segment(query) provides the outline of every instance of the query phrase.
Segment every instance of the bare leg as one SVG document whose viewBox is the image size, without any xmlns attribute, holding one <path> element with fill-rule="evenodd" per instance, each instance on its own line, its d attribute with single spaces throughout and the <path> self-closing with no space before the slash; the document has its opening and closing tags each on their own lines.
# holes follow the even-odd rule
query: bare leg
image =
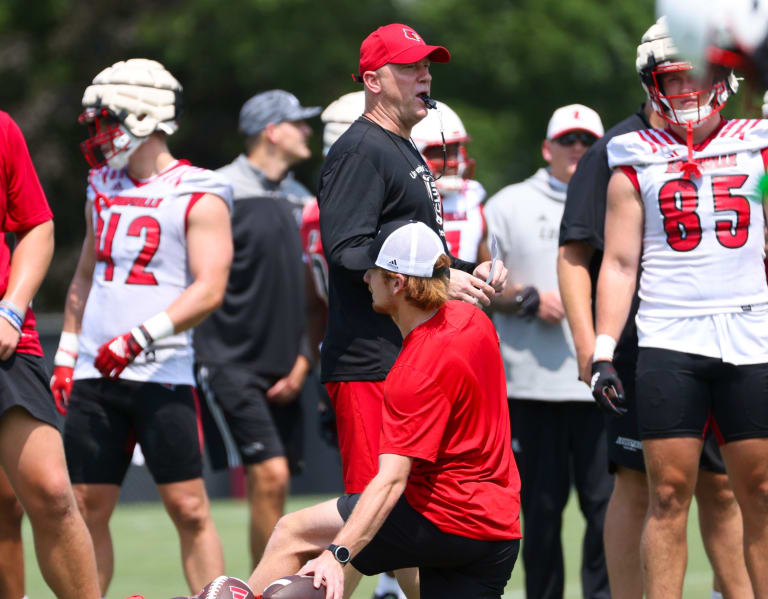
<svg viewBox="0 0 768 599">
<path fill-rule="evenodd" d="M 419 574 L 418 568 L 408 568 L 404 569 L 398 570 L 395 573 L 398 583 L 408 599 L 420 599 Z"/>
<path fill-rule="evenodd" d="M 619 466 L 616 473 L 613 491 L 607 508 L 604 529 L 604 545 L 612 599 L 641 599 L 643 595 L 642 571 L 640 557 L 640 541 L 648 506 L 648 490 L 646 473 Z"/>
<path fill-rule="evenodd" d="M 0 467 L 0 597 L 12 599 L 20 599 L 25 595 L 24 578 L 24 565 L 21 527 L 23 511 L 3 470 Z"/>
<path fill-rule="evenodd" d="M 16 493 L 28 516 L 32 527 L 38 562 L 44 578 L 58 599 L 100 599 L 100 594 L 93 546 L 86 526 L 78 509 L 67 472 L 61 435 L 55 428 L 34 418 L 21 408 L 11 408 L 0 420 L 0 460 Z"/>
<path fill-rule="evenodd" d="M 732 486 L 737 500 L 741 508 L 743 523 L 744 555 L 755 596 L 761 598 L 768 597 L 768 439 L 748 439 L 725 444 L 721 449 Z"/>
<path fill-rule="evenodd" d="M 314 558 L 325 549 L 345 523 L 337 509 L 337 499 L 332 500 L 288 514 L 279 519 L 261 560 L 249 579 L 248 584 L 256 594 L 262 593 L 264 588 L 279 577 L 297 572 L 308 561 Z M 345 579 L 348 577 L 345 567 Z"/>
<path fill-rule="evenodd" d="M 715 574 L 714 588 L 722 593 L 725 599 L 752 599 L 754 596 L 744 560 L 741 512 L 726 474 L 719 474 L 700 469 L 696 490 L 696 498 L 699 508 L 699 524 L 705 548 Z"/>
<path fill-rule="evenodd" d="M 276 457 L 268 459 L 263 462 L 246 466 L 247 492 L 250 511 L 250 548 L 253 568 L 258 564 L 271 534 L 279 519 L 283 515 L 286 496 L 290 478 L 288 463 L 286 457 Z"/>
<path fill-rule="evenodd" d="M 687 559 L 686 527 L 689 508 L 696 482 L 703 440 L 695 438 L 666 438 L 662 439 L 643 440 L 643 447 L 649 487 L 649 510 L 641 540 L 641 552 L 644 588 L 648 599 L 681 599 L 683 582 Z"/>
<path fill-rule="evenodd" d="M 198 593 L 206 583 L 224 573 L 224 559 L 222 545 L 211 515 L 209 502 L 202 478 L 187 481 L 157 485 L 164 504 L 177 529 L 180 540 L 183 569 L 189 586 L 193 593 Z"/>
<path fill-rule="evenodd" d="M 106 596 L 114 571 L 114 552 L 109 523 L 119 498 L 120 489 L 118 485 L 110 484 L 74 484 L 74 490 L 78 505 L 88 528 L 93 542 L 96 557 L 101 595 Z"/>
</svg>

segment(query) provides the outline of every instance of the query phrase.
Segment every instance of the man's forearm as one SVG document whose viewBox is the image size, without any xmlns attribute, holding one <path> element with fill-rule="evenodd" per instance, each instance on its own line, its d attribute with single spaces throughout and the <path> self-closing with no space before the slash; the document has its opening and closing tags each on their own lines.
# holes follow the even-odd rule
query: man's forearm
<svg viewBox="0 0 768 599">
<path fill-rule="evenodd" d="M 596 319 L 596 334 L 601 335 L 610 335 L 614 340 L 618 340 L 624 327 L 631 308 L 632 299 L 636 285 L 636 272 L 631 272 L 604 260 L 598 281 Z"/>
<path fill-rule="evenodd" d="M 53 227 L 53 221 L 48 221 L 17 235 L 17 243 L 11 260 L 9 278 L 7 289 L 2 299 L 11 303 L 22 310 L 26 310 L 40 286 L 46 274 L 52 258 L 54 246 Z"/>
<path fill-rule="evenodd" d="M 558 281 L 562 302 L 573 337 L 577 352 L 581 353 L 593 351 L 595 335 L 592 311 L 592 285 L 589 270 L 589 263 L 594 250 L 586 244 L 580 243 L 569 243 L 559 248 L 557 264 Z"/>
<path fill-rule="evenodd" d="M 336 536 L 333 542 L 334 544 L 347 546 L 354 556 L 371 541 L 389 515 L 405 489 L 405 481 L 385 480 L 378 474 L 365 489 L 346 524 Z"/>
</svg>

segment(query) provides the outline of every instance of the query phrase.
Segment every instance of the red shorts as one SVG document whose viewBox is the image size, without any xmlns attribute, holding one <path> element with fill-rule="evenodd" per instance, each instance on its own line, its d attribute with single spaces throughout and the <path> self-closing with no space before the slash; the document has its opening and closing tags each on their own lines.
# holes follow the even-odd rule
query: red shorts
<svg viewBox="0 0 768 599">
<path fill-rule="evenodd" d="M 339 444 L 345 489 L 346 494 L 361 493 L 378 471 L 378 455 L 379 443 L 382 426 L 382 406 L 384 381 L 347 381 L 325 383 L 336 415 Z"/>
</svg>

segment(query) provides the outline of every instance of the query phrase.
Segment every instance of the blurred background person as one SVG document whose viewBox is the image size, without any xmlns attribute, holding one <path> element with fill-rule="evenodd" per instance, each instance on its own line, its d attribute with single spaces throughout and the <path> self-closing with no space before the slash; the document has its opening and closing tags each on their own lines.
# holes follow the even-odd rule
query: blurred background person
<svg viewBox="0 0 768 599">
<path fill-rule="evenodd" d="M 492 301 L 493 319 L 499 333 L 506 375 L 514 447 L 521 478 L 521 493 L 524 522 L 523 560 L 526 592 L 528 599 L 563 599 L 565 577 L 561 536 L 562 513 L 574 485 L 586 524 L 582 558 L 581 577 L 583 596 L 589 599 L 606 599 L 610 597 L 602 540 L 605 512 L 613 482 L 606 465 L 604 417 L 587 388 L 574 376 L 577 366 L 576 354 L 558 290 L 556 267 L 558 230 L 563 213 L 567 187 L 581 157 L 604 133 L 599 114 L 584 105 L 576 104 L 560 107 L 551 116 L 541 151 L 548 165 L 523 182 L 504 188 L 488 200 L 485 210 L 489 231 L 498 240 L 501 257 L 510 270 L 507 289 Z"/>
<path fill-rule="evenodd" d="M 290 167 L 312 156 L 308 143 L 312 130 L 305 120 L 319 115 L 321 107 L 303 107 L 294 95 L 284 90 L 271 90 L 253 96 L 242 107 L 239 120 L 240 133 L 245 136 L 246 152 L 217 172 L 227 177 L 234 186 L 233 232 L 235 252 L 223 305 L 195 330 L 197 382 L 216 427 L 207 427 L 209 451 L 217 468 L 244 464 L 250 519 L 249 544 L 253 565 L 259 562 L 268 538 L 284 509 L 291 474 L 301 471 L 303 458 L 303 416 L 299 397 L 311 366 L 311 354 L 306 335 L 305 273 L 298 220 L 304 205 L 312 197 L 309 191 L 294 178 Z M 226 447 L 234 448 L 227 459 Z"/>
</svg>

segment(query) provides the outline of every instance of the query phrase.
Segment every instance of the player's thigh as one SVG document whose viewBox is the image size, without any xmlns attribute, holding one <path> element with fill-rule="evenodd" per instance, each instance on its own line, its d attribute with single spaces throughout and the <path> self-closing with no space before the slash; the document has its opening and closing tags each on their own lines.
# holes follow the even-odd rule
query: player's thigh
<svg viewBox="0 0 768 599">
<path fill-rule="evenodd" d="M 149 470 L 154 480 L 158 485 L 185 481 L 202 477 L 202 449 L 197 407 L 192 387 L 185 385 L 165 385 L 154 383 L 139 383 L 132 396 L 136 437 L 141 446 Z"/>
<path fill-rule="evenodd" d="M 285 456 L 285 450 L 268 404 L 265 393 L 269 385 L 268 381 L 245 367 L 229 365 L 205 365 L 205 384 L 201 385 L 207 401 L 215 403 L 215 409 L 220 410 L 229 433 L 234 441 L 242 461 L 246 465 L 261 463 L 272 458 Z M 203 370 L 198 369 L 198 380 L 200 383 Z"/>
<path fill-rule="evenodd" d="M 725 443 L 746 439 L 768 437 L 768 364 L 738 365 L 722 364 L 713 378 L 713 422 Z"/>
<path fill-rule="evenodd" d="M 86 379 L 75 381 L 70 399 L 64 431 L 64 442 L 67 464 L 72 482 L 76 484 L 104 484 L 121 485 L 127 471 L 135 443 L 135 434 L 129 407 L 131 388 L 122 382 L 105 379 Z"/>
<path fill-rule="evenodd" d="M 640 347 L 636 379 L 639 432 L 642 440 L 675 437 L 701 437 L 705 429 L 711 406 L 711 391 L 708 373 L 718 361 L 702 356 L 658 348 Z M 646 468 L 649 461 L 646 455 Z"/>
</svg>

